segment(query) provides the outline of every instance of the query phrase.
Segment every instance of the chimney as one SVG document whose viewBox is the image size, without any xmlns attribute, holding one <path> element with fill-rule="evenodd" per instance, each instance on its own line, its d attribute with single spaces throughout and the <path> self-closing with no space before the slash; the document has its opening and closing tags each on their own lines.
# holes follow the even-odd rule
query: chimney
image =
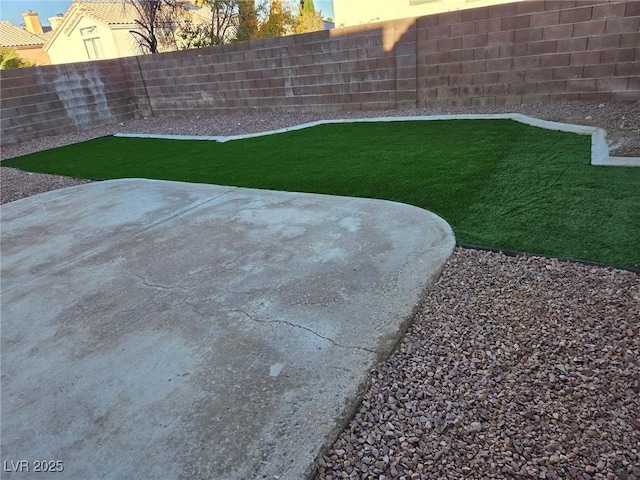
<svg viewBox="0 0 640 480">
<path fill-rule="evenodd" d="M 44 33 L 37 13 L 30 10 L 22 14 L 25 24 L 26 30 L 33 34 L 40 35 Z"/>
<path fill-rule="evenodd" d="M 54 17 L 47 18 L 52 28 L 52 31 L 55 31 L 63 20 L 63 14 L 59 13 Z"/>
</svg>

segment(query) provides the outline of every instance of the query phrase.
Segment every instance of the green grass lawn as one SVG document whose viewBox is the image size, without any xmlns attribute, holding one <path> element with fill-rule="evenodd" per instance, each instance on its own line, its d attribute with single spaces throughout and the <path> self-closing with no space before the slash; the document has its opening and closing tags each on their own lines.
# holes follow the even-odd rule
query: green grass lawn
<svg viewBox="0 0 640 480">
<path fill-rule="evenodd" d="M 640 169 L 590 166 L 590 137 L 535 128 L 509 120 L 443 120 L 372 123 L 331 124 L 280 134 L 227 142 L 187 141 L 107 137 L 5 161 L 1 164 L 31 171 L 95 179 L 136 177 L 385 199 L 415 205 L 437 213 L 452 224 L 458 243 L 599 262 L 636 269 L 640 269 Z"/>
</svg>

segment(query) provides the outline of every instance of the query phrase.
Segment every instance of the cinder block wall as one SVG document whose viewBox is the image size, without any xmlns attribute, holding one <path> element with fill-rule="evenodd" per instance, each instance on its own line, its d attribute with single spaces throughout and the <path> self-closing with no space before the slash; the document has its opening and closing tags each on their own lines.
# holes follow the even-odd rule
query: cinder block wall
<svg viewBox="0 0 640 480">
<path fill-rule="evenodd" d="M 127 73 L 123 70 L 120 59 L 102 61 L 5 70 L 0 71 L 1 125 L 1 138 L 2 144 L 14 143 L 30 139 L 82 130 L 131 118 L 138 108 L 132 97 L 131 86 Z"/>
<path fill-rule="evenodd" d="M 284 111 L 289 110 L 320 111 L 367 108 L 371 109 L 394 108 L 396 104 L 396 81 L 393 45 L 389 44 L 386 52 L 380 28 L 368 30 L 320 32 L 233 44 L 209 48 L 140 57 L 140 64 L 153 115 L 176 115 L 200 113 L 224 113 L 233 111 L 266 110 Z M 383 26 L 392 31 L 394 24 Z"/>
<path fill-rule="evenodd" d="M 140 116 L 211 114 L 260 110 L 313 112 L 467 105 L 502 105 L 562 100 L 640 100 L 640 1 L 555 0 L 521 2 L 320 32 L 192 50 L 112 60 L 1 71 L 2 144 L 18 142 L 32 138 L 80 130 Z"/>
<path fill-rule="evenodd" d="M 626 101 L 640 100 L 640 2 L 549 1 L 515 3 L 417 18 L 418 105 L 497 105 L 546 102 L 557 100 Z"/>
</svg>

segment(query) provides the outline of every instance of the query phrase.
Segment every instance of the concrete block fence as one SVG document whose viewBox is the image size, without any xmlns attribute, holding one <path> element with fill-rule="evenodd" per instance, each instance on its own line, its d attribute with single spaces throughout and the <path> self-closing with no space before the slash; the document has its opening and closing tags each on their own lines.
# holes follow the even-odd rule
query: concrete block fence
<svg viewBox="0 0 640 480">
<path fill-rule="evenodd" d="M 261 110 L 318 112 L 448 106 L 501 105 L 548 102 L 559 100 L 640 101 L 640 1 L 554 0 L 520 2 L 285 37 L 145 56 L 0 71 L 2 144 L 85 129 L 142 116 L 213 114 Z"/>
</svg>

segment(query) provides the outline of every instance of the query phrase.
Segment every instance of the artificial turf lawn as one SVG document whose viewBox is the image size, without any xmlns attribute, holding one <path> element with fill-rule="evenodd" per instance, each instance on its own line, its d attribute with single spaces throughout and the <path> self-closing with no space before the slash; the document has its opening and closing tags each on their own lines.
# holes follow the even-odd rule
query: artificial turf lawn
<svg viewBox="0 0 640 480">
<path fill-rule="evenodd" d="M 328 124 L 291 132 L 226 142 L 169 140 L 107 137 L 4 161 L 3 165 L 31 171 L 95 179 L 136 177 L 384 199 L 415 205 L 437 213 L 452 225 L 458 243 L 599 262 L 635 269 L 640 268 L 640 169 L 590 166 L 590 137 L 535 128 L 509 120 L 441 120 L 368 123 Z"/>
</svg>

